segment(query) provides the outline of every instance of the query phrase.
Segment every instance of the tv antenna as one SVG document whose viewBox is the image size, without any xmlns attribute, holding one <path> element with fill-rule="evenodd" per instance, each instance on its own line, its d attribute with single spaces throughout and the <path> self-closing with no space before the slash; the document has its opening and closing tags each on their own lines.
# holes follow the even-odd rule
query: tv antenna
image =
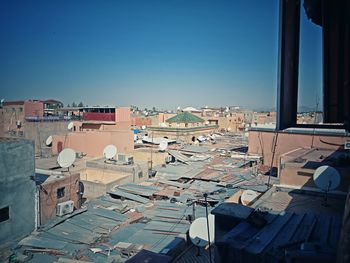
<svg viewBox="0 0 350 263">
<path fill-rule="evenodd" d="M 168 146 L 168 142 L 164 141 L 160 142 L 159 146 L 159 150 L 160 152 L 164 152 L 167 148 Z"/>
<path fill-rule="evenodd" d="M 325 165 L 317 168 L 313 176 L 313 180 L 317 187 L 325 192 L 324 202 L 324 206 L 328 206 L 327 202 L 328 192 L 335 189 L 339 186 L 341 180 L 339 172 L 334 168 L 330 166 Z"/>
<path fill-rule="evenodd" d="M 109 161 L 113 161 L 115 162 L 114 156 L 115 157 L 117 153 L 117 149 L 115 145 L 109 144 L 111 145 L 108 145 L 104 148 L 103 153 L 104 158 L 106 159 L 105 162 Z"/>
<path fill-rule="evenodd" d="M 64 168 L 68 168 L 68 172 L 69 171 L 69 167 L 72 166 L 75 161 L 76 157 L 76 153 L 73 149 L 69 148 L 66 148 L 60 152 L 58 156 L 57 161 L 60 167 Z"/>
<path fill-rule="evenodd" d="M 51 147 L 52 145 L 52 143 L 53 139 L 51 135 L 49 136 L 48 136 L 45 142 L 46 146 Z"/>
</svg>

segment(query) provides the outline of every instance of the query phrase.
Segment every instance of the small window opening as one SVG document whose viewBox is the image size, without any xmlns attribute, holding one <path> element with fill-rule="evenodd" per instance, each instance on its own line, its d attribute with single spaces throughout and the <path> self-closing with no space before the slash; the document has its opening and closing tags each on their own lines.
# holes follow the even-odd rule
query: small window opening
<svg viewBox="0 0 350 263">
<path fill-rule="evenodd" d="M 61 187 L 63 188 L 58 188 L 57 191 L 57 198 L 61 198 L 65 196 L 65 187 Z"/>
<path fill-rule="evenodd" d="M 7 221 L 9 218 L 9 206 L 5 207 L 0 209 L 0 222 Z"/>
</svg>

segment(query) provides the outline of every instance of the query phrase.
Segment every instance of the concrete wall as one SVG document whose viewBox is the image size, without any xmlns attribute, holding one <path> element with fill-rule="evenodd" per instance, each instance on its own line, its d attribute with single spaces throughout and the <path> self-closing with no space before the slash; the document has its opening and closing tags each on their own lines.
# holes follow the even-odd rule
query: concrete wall
<svg viewBox="0 0 350 263">
<path fill-rule="evenodd" d="M 166 137 L 170 139 L 179 140 L 189 143 L 193 142 L 192 141 L 192 137 L 194 136 L 197 138 L 198 136 L 205 135 L 205 136 L 214 132 L 218 130 L 218 126 L 212 125 L 210 126 L 203 126 L 195 127 L 183 128 L 163 127 L 153 127 L 153 126 L 149 128 L 149 136 L 151 137 L 153 133 L 154 138 L 155 137 Z"/>
<path fill-rule="evenodd" d="M 151 126 L 152 124 L 152 119 L 147 117 L 132 117 L 131 122 L 132 126 L 136 126 L 140 127 L 144 125 L 147 126 Z"/>
<path fill-rule="evenodd" d="M 85 169 L 80 171 L 80 178 L 83 183 L 85 187 L 84 197 L 90 199 L 98 197 L 104 195 L 107 191 L 111 190 L 114 186 L 132 182 L 137 183 L 141 182 L 148 178 L 148 166 L 147 162 L 139 162 L 135 164 L 129 165 L 107 164 L 101 159 L 97 159 L 95 160 L 87 161 L 86 166 L 88 167 Z M 139 177 L 139 173 L 141 173 L 143 177 Z"/>
<path fill-rule="evenodd" d="M 148 175 L 148 163 L 147 161 L 143 161 L 135 162 L 132 164 L 111 164 L 105 163 L 103 158 L 100 158 L 96 159 L 90 160 L 86 162 L 86 167 L 89 169 L 96 169 L 103 172 L 115 172 L 118 176 L 126 174 L 126 175 L 130 175 L 131 181 L 137 183 L 144 180 Z M 138 173 L 142 171 L 142 178 L 138 178 Z M 113 179 L 113 175 L 109 178 Z"/>
<path fill-rule="evenodd" d="M 130 122 L 131 120 L 131 112 L 130 107 L 121 107 L 116 109 L 115 120 L 117 122 Z"/>
<path fill-rule="evenodd" d="M 71 200 L 74 201 L 74 208 L 80 208 L 78 192 L 79 192 L 79 186 L 80 176 L 79 172 L 74 174 L 70 175 L 69 174 L 61 178 L 57 179 L 49 179 L 41 185 L 39 193 L 40 217 L 40 224 L 45 224 L 48 220 L 56 217 L 56 212 L 57 204 L 60 203 Z M 57 196 L 57 189 L 61 188 L 65 186 L 65 195 L 59 199 Z M 54 175 L 50 176 L 54 178 Z"/>
<path fill-rule="evenodd" d="M 344 158 L 350 155 L 344 151 L 332 151 L 320 149 L 298 149 L 280 156 L 279 170 L 280 184 L 296 186 L 305 186 L 309 187 L 318 188 L 315 184 L 313 178 L 314 173 L 317 168 L 323 165 L 330 165 L 334 167 L 339 173 L 341 179 L 339 185 L 336 190 L 347 192 L 348 188 L 350 184 L 350 165 L 336 165 L 336 162 L 332 164 L 328 163 L 327 159 L 336 159 L 340 157 Z M 318 158 L 322 156 L 322 159 Z"/>
<path fill-rule="evenodd" d="M 258 124 L 275 123 L 276 121 L 276 112 L 254 112 L 253 115 L 252 123 L 254 124 Z"/>
<path fill-rule="evenodd" d="M 311 147 L 324 149 L 335 150 L 342 147 L 344 145 L 345 141 L 350 139 L 350 137 L 339 135 L 332 135 L 308 134 L 284 132 L 279 132 L 277 140 L 275 155 L 273 166 L 277 167 L 280 156 L 295 149 Z M 276 136 L 275 132 L 271 131 L 266 131 L 262 130 L 260 131 L 249 131 L 249 137 L 248 152 L 252 154 L 258 154 L 263 156 L 263 161 L 265 165 L 270 165 L 271 163 L 274 141 L 274 139 Z"/>
<path fill-rule="evenodd" d="M 153 166 L 155 166 L 165 164 L 165 159 L 168 155 L 168 153 L 166 152 L 160 152 L 159 153 L 158 148 L 154 149 L 148 148 L 142 148 L 138 149 L 135 149 L 133 153 L 134 161 L 136 162 L 138 161 L 147 162 L 149 165 L 150 168 L 151 159 L 153 162 Z M 152 150 L 152 154 L 151 152 Z"/>
<path fill-rule="evenodd" d="M 84 183 L 85 190 L 84 194 L 84 198 L 90 199 L 90 200 L 104 195 L 109 191 L 113 189 L 116 185 L 122 185 L 131 182 L 130 177 L 131 176 L 126 176 L 126 177 L 114 181 L 109 183 L 96 182 L 90 181 L 82 180 L 83 185 Z"/>
<path fill-rule="evenodd" d="M 35 182 L 30 178 L 35 174 L 34 153 L 34 145 L 33 141 L 12 139 L 0 139 L 0 208 L 9 207 L 9 219 L 0 223 L 0 244 L 20 238 L 21 238 L 31 233 L 35 227 L 35 193 L 36 189 Z"/>
<path fill-rule="evenodd" d="M 35 152 L 37 156 L 41 156 L 45 157 L 47 154 L 47 152 L 51 153 L 51 148 L 47 149 L 47 147 L 45 143 L 47 138 L 51 135 L 63 135 L 69 132 L 67 129 L 68 122 L 60 121 L 62 122 L 26 122 L 23 124 L 24 134 L 25 139 L 35 140 Z"/>
<path fill-rule="evenodd" d="M 23 131 L 23 126 L 21 128 L 17 128 L 16 121 L 20 121 L 23 125 L 24 122 L 24 105 L 22 104 L 17 104 L 11 105 L 13 104 L 9 105 L 4 105 L 3 109 L 4 117 L 3 122 L 4 120 L 4 126 L 3 128 L 6 135 L 11 135 L 16 136 L 18 131 Z M 10 132 L 13 134 L 8 134 L 8 132 Z"/>
<path fill-rule="evenodd" d="M 82 152 L 86 153 L 89 157 L 95 157 L 102 156 L 104 147 L 110 144 L 114 144 L 117 148 L 119 153 L 130 153 L 134 150 L 133 132 L 129 130 L 122 130 L 118 131 L 100 131 L 78 132 L 73 132 L 69 133 L 65 136 L 53 136 L 53 141 L 52 150 L 54 154 L 57 154 L 60 147 L 59 145 L 62 145 L 62 149 L 67 148 L 71 148 L 78 152 Z"/>
<path fill-rule="evenodd" d="M 178 114 L 172 113 L 159 113 L 158 116 L 158 123 L 165 123 L 167 119 L 168 119 L 177 115 Z"/>
<path fill-rule="evenodd" d="M 244 125 L 244 113 L 233 113 L 232 116 L 224 117 L 201 117 L 205 120 L 212 124 L 214 123 L 218 125 L 219 126 L 219 130 L 222 130 L 234 132 L 244 131 L 245 126 Z"/>
<path fill-rule="evenodd" d="M 24 104 L 24 113 L 25 117 L 36 117 L 36 116 L 40 117 L 44 116 L 44 105 L 42 101 L 25 101 Z"/>
</svg>

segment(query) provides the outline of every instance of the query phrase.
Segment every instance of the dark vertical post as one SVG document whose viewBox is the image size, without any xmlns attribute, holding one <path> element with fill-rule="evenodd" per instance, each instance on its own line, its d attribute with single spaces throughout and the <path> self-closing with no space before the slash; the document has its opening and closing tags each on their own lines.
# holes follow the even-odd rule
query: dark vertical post
<svg viewBox="0 0 350 263">
<path fill-rule="evenodd" d="M 300 0 L 280 0 L 280 17 L 279 40 L 278 90 L 277 99 L 277 121 L 276 130 L 282 130 L 290 127 L 295 126 L 297 113 L 298 87 L 298 78 L 299 56 L 299 43 L 300 21 Z"/>
<path fill-rule="evenodd" d="M 206 192 L 204 195 L 205 201 L 206 213 L 207 227 L 208 239 L 209 255 L 209 259 L 210 263 L 212 262 L 211 245 L 210 234 L 209 219 L 208 208 L 208 204 L 207 199 L 208 195 Z"/>
<path fill-rule="evenodd" d="M 350 89 L 349 77 L 350 65 L 349 53 L 350 37 L 350 5 L 348 0 L 337 0 L 335 1 L 322 1 L 322 16 L 323 38 L 323 64 L 324 98 L 323 102 L 324 108 L 324 121 L 330 123 L 338 123 L 349 122 L 349 114 L 350 107 L 349 103 Z"/>
</svg>

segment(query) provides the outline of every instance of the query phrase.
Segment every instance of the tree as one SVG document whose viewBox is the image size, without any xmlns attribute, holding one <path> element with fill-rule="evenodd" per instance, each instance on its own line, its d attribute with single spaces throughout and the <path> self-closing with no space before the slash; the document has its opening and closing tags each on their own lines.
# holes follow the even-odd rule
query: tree
<svg viewBox="0 0 350 263">
<path fill-rule="evenodd" d="M 68 109 L 70 106 L 70 104 L 67 104 Z"/>
<path fill-rule="evenodd" d="M 78 107 L 84 107 L 84 105 L 81 101 L 78 105 Z"/>
<path fill-rule="evenodd" d="M 77 107 L 77 105 L 74 101 L 72 104 L 72 107 Z"/>
</svg>

